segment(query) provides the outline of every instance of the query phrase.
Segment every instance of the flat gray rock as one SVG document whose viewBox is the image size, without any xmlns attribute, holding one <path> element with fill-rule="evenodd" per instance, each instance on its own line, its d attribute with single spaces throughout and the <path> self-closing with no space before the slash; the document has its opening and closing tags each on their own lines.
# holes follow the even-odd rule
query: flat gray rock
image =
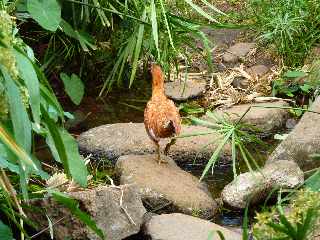
<svg viewBox="0 0 320 240">
<path fill-rule="evenodd" d="M 295 187 L 303 183 L 304 179 L 304 174 L 295 162 L 291 161 L 280 161 L 275 163 L 266 165 L 261 171 L 249 172 L 241 174 L 224 188 L 221 194 L 223 201 L 228 205 L 237 208 L 245 208 L 247 203 L 250 199 L 250 204 L 255 204 L 265 199 L 268 195 L 273 189 L 282 187 L 286 189 Z"/>
<path fill-rule="evenodd" d="M 81 209 L 86 211 L 91 216 L 98 226 L 103 232 L 108 240 L 121 240 L 139 232 L 144 220 L 143 218 L 146 211 L 143 205 L 137 188 L 133 185 L 125 185 L 120 186 L 123 192 L 122 205 L 126 210 L 129 216 L 126 215 L 120 205 L 120 201 L 122 194 L 121 190 L 108 186 L 104 186 L 89 190 L 69 193 L 67 194 L 80 202 Z M 46 213 L 52 222 L 59 222 L 53 226 L 55 240 L 63 240 L 68 237 L 71 239 L 85 239 L 96 240 L 101 239 L 90 230 L 81 222 L 64 206 L 57 203 L 52 197 L 31 202 L 33 206 L 39 207 L 44 210 L 42 212 L 32 211 L 28 214 L 32 220 L 39 224 L 39 230 L 41 230 L 48 226 L 48 221 L 44 213 Z"/>
<path fill-rule="evenodd" d="M 264 131 L 269 131 L 280 128 L 285 124 L 288 117 L 288 111 L 284 109 L 280 109 L 276 107 L 282 107 L 288 106 L 288 103 L 281 101 L 275 101 L 277 102 L 256 103 L 235 105 L 229 108 L 220 110 L 216 110 L 216 113 L 221 116 L 224 114 L 233 122 L 237 121 L 247 110 L 251 106 L 259 106 L 257 107 L 252 107 L 250 111 L 247 113 L 243 119 L 243 122 L 251 124 L 256 127 Z M 204 116 L 203 119 L 210 120 L 207 116 Z M 262 108 L 262 106 L 271 107 L 275 108 Z"/>
<path fill-rule="evenodd" d="M 172 214 L 164 214 L 152 217 L 150 221 L 146 223 L 145 227 L 144 232 L 151 240 L 197 240 L 220 239 L 217 233 L 218 230 L 224 235 L 225 240 L 241 240 L 242 238 L 241 234 L 236 233 L 214 223 L 190 216 L 176 213 Z M 213 236 L 210 238 L 208 237 Z"/>
<path fill-rule="evenodd" d="M 228 49 L 227 48 L 226 53 L 224 53 L 222 57 L 224 62 L 229 63 L 233 63 L 237 62 L 239 58 L 245 57 L 250 51 L 252 49 L 255 47 L 255 43 L 236 43 L 236 44 L 232 46 Z"/>
<path fill-rule="evenodd" d="M 133 154 L 138 155 L 155 152 L 155 146 L 148 136 L 143 123 L 119 123 L 104 125 L 91 129 L 81 134 L 78 139 L 80 149 L 84 155 L 91 153 L 96 160 L 103 161 L 110 161 L 115 162 L 120 156 Z M 212 134 L 208 135 L 196 136 L 177 139 L 177 142 L 170 149 L 169 156 L 173 158 L 176 161 L 181 163 L 185 162 L 202 161 L 207 161 L 210 157 L 217 146 L 217 139 L 222 136 L 216 134 Z M 203 127 L 182 125 L 182 134 L 202 133 L 208 131 L 208 129 Z M 227 146 L 224 150 L 223 158 L 230 156 L 231 148 Z M 165 145 L 170 140 L 164 139 L 160 142 L 162 151 L 164 149 Z M 214 143 L 206 148 L 202 147 L 210 142 Z"/>
<path fill-rule="evenodd" d="M 161 157 L 169 163 L 158 164 L 157 160 L 157 156 L 148 154 L 149 155 L 131 155 L 121 156 L 117 162 L 116 167 L 120 175 L 120 184 L 133 184 L 137 185 L 140 191 L 142 199 L 152 209 L 160 208 L 163 206 L 169 206 L 177 211 L 190 215 L 195 214 L 199 217 L 207 219 L 212 218 L 217 211 L 218 207 L 217 203 L 213 200 L 204 183 L 199 183 L 199 179 L 179 168 L 171 158 L 164 156 Z"/>
<path fill-rule="evenodd" d="M 247 69 L 247 71 L 251 76 L 256 77 L 261 77 L 266 74 L 269 70 L 269 68 L 267 66 L 259 64 L 260 65 L 255 65 Z"/>
<path fill-rule="evenodd" d="M 165 85 L 165 93 L 168 97 L 177 101 L 182 101 L 194 98 L 199 97 L 204 93 L 206 86 L 206 79 L 202 79 L 204 80 L 188 80 L 184 82 L 185 81 L 174 81 L 166 82 Z"/>
<path fill-rule="evenodd" d="M 311 155 L 319 152 L 320 148 L 320 114 L 308 112 L 306 112 L 303 116 L 299 122 L 290 133 L 285 140 L 283 140 L 273 152 L 270 156 L 267 161 L 268 163 L 275 162 L 281 160 L 288 160 L 295 161 L 303 171 L 318 167 L 320 166 L 320 161 L 312 159 Z M 310 109 L 316 112 L 320 112 L 320 97 L 318 97 L 312 105 Z"/>
</svg>

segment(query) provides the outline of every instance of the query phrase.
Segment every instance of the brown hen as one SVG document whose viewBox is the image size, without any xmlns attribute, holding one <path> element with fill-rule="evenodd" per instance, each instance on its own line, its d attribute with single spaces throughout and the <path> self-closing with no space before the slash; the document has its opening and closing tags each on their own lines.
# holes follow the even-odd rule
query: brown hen
<svg viewBox="0 0 320 240">
<path fill-rule="evenodd" d="M 159 142 L 161 138 L 167 138 L 175 136 L 180 134 L 181 128 L 181 120 L 178 109 L 176 107 L 173 101 L 167 98 L 164 92 L 164 77 L 160 66 L 155 64 L 151 65 L 152 85 L 152 96 L 147 105 L 144 112 L 144 122 L 146 130 L 151 140 L 155 143 L 158 159 L 159 164 L 166 161 L 161 161 L 160 153 L 160 149 Z M 171 139 L 170 143 L 167 144 L 165 148 L 165 153 L 167 156 L 170 146 L 175 143 L 175 139 Z"/>
</svg>

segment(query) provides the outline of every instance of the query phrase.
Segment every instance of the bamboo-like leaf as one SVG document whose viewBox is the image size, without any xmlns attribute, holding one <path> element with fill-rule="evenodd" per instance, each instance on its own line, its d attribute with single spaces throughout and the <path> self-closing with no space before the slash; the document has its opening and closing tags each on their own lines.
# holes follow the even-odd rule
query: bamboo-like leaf
<svg viewBox="0 0 320 240">
<path fill-rule="evenodd" d="M 213 168 L 220 154 L 222 149 L 228 141 L 231 136 L 233 132 L 234 131 L 229 131 L 225 136 L 224 138 L 218 146 L 212 155 L 207 164 L 200 178 L 200 182 L 209 170 L 211 166 Z"/>
<path fill-rule="evenodd" d="M 130 79 L 129 87 L 131 87 L 133 80 L 134 80 L 138 64 L 139 56 L 140 56 L 141 48 L 142 43 L 144 34 L 144 24 L 140 24 L 138 32 L 136 45 L 135 48 L 134 57 L 133 55 L 132 69 Z M 141 19 L 143 21 L 145 21 L 146 17 L 146 7 L 145 7 L 142 14 Z"/>
<path fill-rule="evenodd" d="M 209 20 L 216 23 L 220 23 L 215 19 L 213 18 L 205 11 L 199 6 L 195 4 L 194 4 L 192 0 L 185 0 L 185 2 L 186 2 L 198 13 Z"/>
<path fill-rule="evenodd" d="M 97 11 L 98 14 L 100 19 L 103 26 L 107 25 L 108 27 L 111 26 L 110 22 L 106 16 L 103 10 L 98 8 L 100 7 L 100 5 L 98 1 L 99 0 L 93 0 L 93 3 L 97 8 L 98 6 Z"/>
<path fill-rule="evenodd" d="M 151 0 L 150 5 L 151 3 L 151 17 L 152 29 L 152 33 L 156 48 L 157 49 L 158 59 L 160 59 L 159 41 L 158 38 L 158 29 L 157 16 L 155 2 L 154 0 Z"/>
</svg>

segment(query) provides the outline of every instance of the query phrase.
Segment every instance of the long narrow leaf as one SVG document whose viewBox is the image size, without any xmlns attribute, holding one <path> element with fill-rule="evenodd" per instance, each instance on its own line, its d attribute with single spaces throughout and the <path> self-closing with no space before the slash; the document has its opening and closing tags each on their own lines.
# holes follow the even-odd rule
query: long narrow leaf
<svg viewBox="0 0 320 240">
<path fill-rule="evenodd" d="M 186 2 L 197 12 L 204 17 L 213 22 L 218 23 L 219 23 L 216 19 L 212 18 L 209 14 L 200 7 L 198 5 L 194 4 L 192 0 L 185 0 L 185 2 Z"/>
<path fill-rule="evenodd" d="M 158 59 L 160 59 L 159 43 L 158 36 L 158 29 L 157 16 L 155 2 L 154 0 L 151 0 L 150 5 L 151 3 L 151 17 L 152 29 L 152 33 L 156 48 L 157 49 Z"/>
<path fill-rule="evenodd" d="M 220 154 L 222 149 L 228 141 L 233 132 L 232 130 L 228 132 L 223 140 L 216 149 L 209 160 L 200 178 L 200 182 L 209 170 L 211 166 L 213 168 Z"/>
<path fill-rule="evenodd" d="M 142 43 L 144 34 L 144 24 L 140 24 L 138 32 L 137 40 L 135 50 L 133 59 L 131 75 L 130 80 L 129 87 L 131 86 L 133 81 L 135 77 L 136 72 L 138 64 L 139 56 L 140 56 L 141 48 Z M 146 17 L 146 8 L 145 8 L 142 14 L 141 19 L 143 21 L 145 21 Z"/>
<path fill-rule="evenodd" d="M 30 106 L 32 110 L 32 113 L 33 119 L 38 126 L 40 125 L 40 96 L 39 83 L 36 72 L 31 61 L 23 54 L 22 53 L 15 50 L 14 53 L 16 58 L 17 64 L 20 74 L 21 77 L 25 83 L 30 97 Z"/>
</svg>

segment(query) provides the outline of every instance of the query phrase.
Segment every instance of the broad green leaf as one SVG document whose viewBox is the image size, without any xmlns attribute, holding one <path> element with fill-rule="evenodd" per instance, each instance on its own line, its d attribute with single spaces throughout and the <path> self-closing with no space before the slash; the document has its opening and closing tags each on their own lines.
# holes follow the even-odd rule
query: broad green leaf
<svg viewBox="0 0 320 240">
<path fill-rule="evenodd" d="M 52 152 L 55 152 L 54 156 L 56 157 L 58 152 L 59 160 L 61 161 L 68 176 L 70 176 L 79 184 L 84 187 L 87 185 L 87 170 L 84 162 L 79 153 L 77 143 L 73 137 L 67 132 L 62 128 L 57 126 L 54 121 L 50 118 L 47 112 L 43 108 L 42 112 L 46 122 L 46 126 L 51 138 L 54 143 L 49 145 Z"/>
<path fill-rule="evenodd" d="M 65 90 L 68 95 L 74 104 L 79 105 L 83 97 L 84 93 L 84 86 L 81 80 L 77 75 L 73 74 L 72 74 L 70 78 L 67 74 L 63 73 L 61 73 L 60 76 L 64 84 Z"/>
<path fill-rule="evenodd" d="M 36 72 L 31 61 L 24 55 L 18 51 L 14 50 L 14 52 L 16 59 L 21 78 L 23 79 L 28 89 L 28 91 L 30 98 L 30 104 L 32 111 L 32 115 L 34 120 L 36 124 L 40 125 L 40 94 L 39 83 Z"/>
<path fill-rule="evenodd" d="M 10 228 L 6 225 L 0 220 L 0 239 L 3 240 L 13 240 L 14 238 L 13 239 L 13 234 Z"/>
<path fill-rule="evenodd" d="M 2 141 L 12 153 L 14 153 L 15 156 L 18 157 L 21 162 L 21 164 L 25 169 L 27 165 L 28 166 L 29 166 L 35 169 L 35 170 L 39 170 L 35 163 L 34 163 L 32 159 L 22 148 L 18 146 L 14 139 L 10 136 L 2 126 L 0 123 L 0 141 Z"/>
<path fill-rule="evenodd" d="M 301 71 L 288 71 L 282 76 L 289 78 L 294 78 L 303 77 L 307 75 L 305 72 Z"/>
<path fill-rule="evenodd" d="M 80 220 L 88 227 L 96 233 L 101 239 L 105 239 L 103 231 L 97 226 L 95 221 L 93 220 L 92 220 L 91 216 L 84 212 L 80 210 L 78 202 L 67 195 L 60 192 L 54 191 L 50 191 L 54 199 L 59 203 L 67 207 L 71 212 L 74 215 Z"/>
<path fill-rule="evenodd" d="M 132 64 L 133 64 L 131 73 L 129 87 L 131 86 L 135 76 L 138 64 L 138 62 L 141 50 L 141 47 L 144 35 L 144 24 L 140 24 L 138 32 L 138 34 L 135 49 L 133 60 Z M 145 21 L 146 17 L 146 8 L 144 8 L 144 10 L 142 14 L 141 19 L 143 21 Z"/>
<path fill-rule="evenodd" d="M 39 23 L 39 25 L 47 30 L 53 31 L 53 32 L 57 30 L 58 27 L 61 20 L 61 7 L 58 1 L 56 0 L 28 0 L 27 3 L 27 9 L 33 19 Z"/>
<path fill-rule="evenodd" d="M 31 152 L 31 123 L 24 105 L 22 101 L 22 97 L 20 91 L 18 87 L 10 76 L 4 68 L 0 66 L 1 71 L 2 69 L 2 74 L 5 80 L 6 92 L 9 104 L 9 110 L 11 119 L 13 126 L 15 140 L 19 146 L 23 147 L 26 152 L 29 153 Z"/>
<path fill-rule="evenodd" d="M 77 40 L 81 46 L 84 51 L 89 51 L 89 48 L 93 49 L 91 50 L 96 50 L 97 48 L 97 47 L 94 43 L 94 38 L 88 34 L 82 31 L 74 30 L 70 24 L 64 20 L 62 19 L 60 26 L 65 34 Z"/>
<path fill-rule="evenodd" d="M 0 167 L 4 169 L 8 169 L 12 172 L 19 174 L 19 166 L 15 164 L 10 161 L 8 161 L 7 151 L 4 145 L 0 143 Z"/>
</svg>

